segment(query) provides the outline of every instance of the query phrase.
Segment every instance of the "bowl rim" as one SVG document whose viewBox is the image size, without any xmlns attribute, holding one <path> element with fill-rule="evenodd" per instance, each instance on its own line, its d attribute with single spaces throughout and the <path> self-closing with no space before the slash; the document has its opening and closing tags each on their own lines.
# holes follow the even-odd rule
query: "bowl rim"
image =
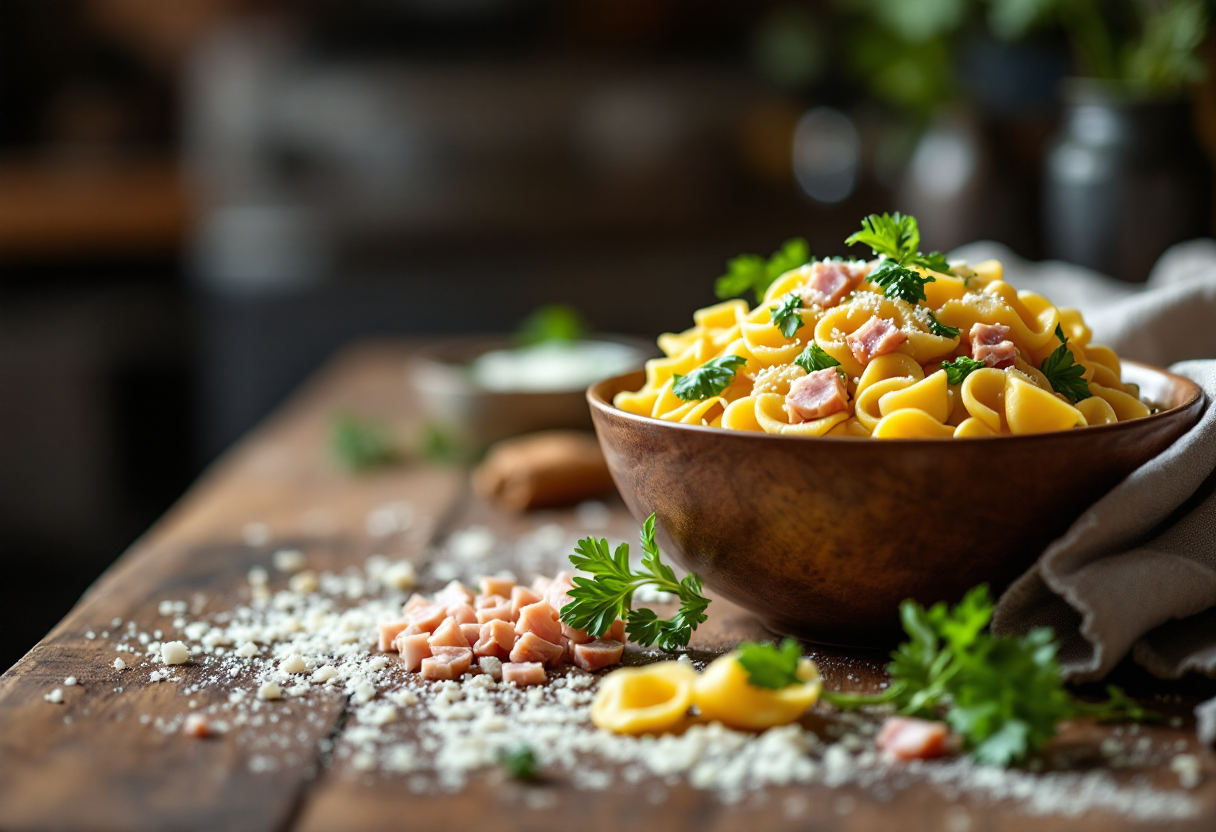
<svg viewBox="0 0 1216 832">
<path fill-rule="evenodd" d="M 707 432 L 758 441 L 781 441 L 847 443 L 871 443 L 871 437 L 833 436 L 806 436 L 735 430 L 705 425 L 695 425 L 668 421 L 632 413 L 616 408 L 604 394 L 605 390 L 633 377 L 644 377 L 644 369 L 600 381 L 587 388 L 586 397 L 594 416 L 596 411 L 633 422 L 692 432 Z M 1122 360 L 1121 363 L 1164 375 L 1187 388 L 1187 396 L 1182 403 L 1142 418 L 1089 427 L 1079 435 L 1088 436 L 1104 436 L 1122 432 L 1135 431 L 1164 420 L 1175 419 L 1187 411 L 1202 406 L 1205 396 L 1203 388 L 1192 380 L 1156 366 L 1132 360 Z M 1039 433 L 999 435 L 975 437 L 932 437 L 883 439 L 883 443 L 893 443 L 901 446 L 934 445 L 956 443 L 960 440 L 991 442 L 1031 442 L 1053 437 L 1069 437 L 1075 435 L 1071 429 Z"/>
</svg>

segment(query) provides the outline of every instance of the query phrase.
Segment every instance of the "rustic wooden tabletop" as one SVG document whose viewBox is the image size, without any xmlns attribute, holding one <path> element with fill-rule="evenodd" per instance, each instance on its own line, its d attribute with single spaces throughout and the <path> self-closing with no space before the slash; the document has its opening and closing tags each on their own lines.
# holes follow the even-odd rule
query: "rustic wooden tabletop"
<svg viewBox="0 0 1216 832">
<path fill-rule="evenodd" d="M 230 695 L 223 681 L 191 686 L 192 666 L 174 683 L 150 682 L 148 670 L 115 671 L 113 645 L 97 635 L 118 619 L 150 629 L 171 626 L 158 604 L 166 598 L 189 598 L 196 607 L 217 611 L 250 599 L 246 574 L 284 546 L 303 550 L 315 568 L 341 571 L 377 552 L 422 563 L 438 540 L 473 523 L 489 528 L 497 540 L 511 541 L 545 523 L 582 533 L 573 510 L 521 516 L 501 513 L 470 495 L 465 470 L 415 462 L 354 476 L 335 466 L 326 442 L 331 418 L 341 408 L 385 418 L 406 436 L 421 424 L 406 382 L 408 345 L 371 342 L 345 351 L 287 405 L 209 470 L 188 494 L 102 576 L 71 613 L 0 680 L 0 830 L 181 829 L 243 830 L 391 828 L 448 829 L 484 824 L 494 830 L 660 828 L 664 829 L 805 828 L 853 830 L 1091 830 L 1216 828 L 1216 757 L 1196 745 L 1189 699 L 1172 697 L 1155 705 L 1182 720 L 1143 729 L 1136 742 L 1198 756 L 1203 779 L 1197 788 L 1184 792 L 1166 763 L 1115 772 L 1119 784 L 1156 784 L 1196 806 L 1193 817 L 1169 822 L 1136 821 L 1127 814 L 1099 809 L 1031 817 L 1017 798 L 993 800 L 923 783 L 893 790 L 817 784 L 769 788 L 755 798 L 731 805 L 684 783 L 669 784 L 658 801 L 634 784 L 578 792 L 563 772 L 555 772 L 540 786 L 517 786 L 492 772 L 476 776 L 458 793 L 416 793 L 395 776 L 357 771 L 350 761 L 325 753 L 347 730 L 348 698 L 337 687 L 305 709 L 285 699 L 278 730 L 290 729 L 297 742 L 272 766 L 253 772 L 260 749 L 254 728 L 200 741 L 155 726 Z M 747 612 L 718 599 L 690 647 L 694 655 L 707 657 L 765 633 Z M 810 648 L 830 687 L 873 691 L 884 680 L 882 656 Z M 367 528 L 369 511 L 403 502 L 431 521 L 407 535 L 372 535 Z M 1056 742 L 1076 759 L 1094 758 L 1113 729 L 1085 724 L 1068 727 Z M 609 538 L 633 540 L 638 526 L 616 500 L 599 523 Z M 60 705 L 44 699 L 56 687 L 63 691 Z M 529 799 L 529 790 L 544 790 L 544 800 Z"/>
</svg>

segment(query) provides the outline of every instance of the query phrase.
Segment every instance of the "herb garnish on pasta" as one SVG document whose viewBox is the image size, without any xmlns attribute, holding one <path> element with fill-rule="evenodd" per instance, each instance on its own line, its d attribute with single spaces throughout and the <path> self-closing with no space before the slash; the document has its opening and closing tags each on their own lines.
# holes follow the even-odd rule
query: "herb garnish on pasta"
<svg viewBox="0 0 1216 832">
<path fill-rule="evenodd" d="M 792 339 L 803 324 L 802 316 L 797 312 L 803 307 L 802 298 L 792 292 L 781 298 L 780 304 L 772 310 L 772 320 L 784 337 Z"/>
<path fill-rule="evenodd" d="M 808 374 L 814 372 L 832 367 L 840 367 L 840 362 L 833 358 L 820 348 L 813 340 L 800 355 L 793 362 L 803 368 Z"/>
<path fill-rule="evenodd" d="M 981 369 L 987 366 L 984 362 L 975 360 L 966 356 L 960 356 L 951 361 L 943 361 L 942 368 L 946 371 L 948 383 L 952 385 L 961 384 L 966 377 L 976 370 Z"/>
<path fill-rule="evenodd" d="M 731 355 L 713 359 L 684 376 L 674 375 L 673 392 L 677 397 L 685 401 L 702 400 L 718 395 L 734 380 L 737 370 L 746 363 L 746 359 L 740 356 Z"/>
<path fill-rule="evenodd" d="M 1054 390 L 1075 403 L 1091 396 L 1086 382 L 1083 377 L 1085 370 L 1083 366 L 1074 363 L 1074 355 L 1068 347 L 1068 340 L 1058 324 L 1054 333 L 1061 343 L 1059 347 L 1047 358 L 1042 362 L 1041 369 Z"/>
</svg>

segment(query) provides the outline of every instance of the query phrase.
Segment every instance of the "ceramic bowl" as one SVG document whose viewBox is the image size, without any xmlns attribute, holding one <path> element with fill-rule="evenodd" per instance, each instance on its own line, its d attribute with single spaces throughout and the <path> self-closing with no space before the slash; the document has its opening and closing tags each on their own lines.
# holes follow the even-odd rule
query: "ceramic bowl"
<svg viewBox="0 0 1216 832">
<path fill-rule="evenodd" d="M 1039 554 L 1089 506 L 1136 468 L 1160 453 L 1196 423 L 1203 407 L 1203 392 L 1195 383 L 1166 371 L 1127 361 L 1123 373 L 1162 411 L 1140 420 L 1062 432 L 972 439 L 879 440 L 837 437 L 789 437 L 678 424 L 626 413 L 610 404 L 617 391 L 639 389 L 644 379 L 640 371 L 592 385 L 587 394 L 600 443 L 621 496 L 639 521 L 656 511 L 659 543 L 675 561 L 699 574 L 707 586 L 756 614 L 773 631 L 828 645 L 888 646 L 898 633 L 898 603 L 907 597 L 926 603 L 958 600 L 968 588 L 986 581 L 997 593 L 1031 565 Z"/>
</svg>

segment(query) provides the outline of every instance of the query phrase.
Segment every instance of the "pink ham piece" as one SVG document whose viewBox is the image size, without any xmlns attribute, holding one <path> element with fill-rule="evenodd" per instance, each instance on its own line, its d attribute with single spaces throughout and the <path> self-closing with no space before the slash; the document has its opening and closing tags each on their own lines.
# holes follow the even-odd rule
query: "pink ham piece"
<svg viewBox="0 0 1216 832">
<path fill-rule="evenodd" d="M 476 623 L 460 624 L 460 629 L 465 638 L 468 645 L 471 649 L 475 646 L 479 639 L 481 625 Z"/>
<path fill-rule="evenodd" d="M 816 304 L 824 309 L 836 306 L 861 283 L 868 272 L 868 265 L 861 262 L 855 263 L 836 261 L 818 261 L 812 265 L 810 275 L 804 287 L 799 293 L 805 303 Z"/>
<path fill-rule="evenodd" d="M 458 580 L 453 580 L 434 596 L 434 603 L 449 606 L 460 604 L 472 605 L 474 601 L 474 594 L 470 591 Z"/>
<path fill-rule="evenodd" d="M 441 625 L 448 616 L 445 607 L 438 605 L 429 605 L 431 606 L 417 608 L 406 615 L 407 621 L 425 631 L 432 632 Z"/>
<path fill-rule="evenodd" d="M 531 632 L 525 632 L 516 642 L 509 655 L 511 662 L 538 662 L 546 664 L 559 664 L 564 650 L 560 644 L 560 633 L 558 636 L 559 642 L 550 642 L 543 639 Z"/>
<path fill-rule="evenodd" d="M 483 594 L 477 596 L 473 605 L 475 610 L 479 610 L 484 608 L 496 606 L 509 602 L 508 597 L 496 594 L 488 595 Z"/>
<path fill-rule="evenodd" d="M 864 365 L 869 363 L 873 358 L 893 352 L 902 344 L 907 341 L 907 335 L 895 325 L 893 320 L 873 316 L 858 329 L 845 338 L 850 350 L 857 361 Z"/>
<path fill-rule="evenodd" d="M 544 666 L 538 662 L 512 662 L 502 664 L 502 679 L 504 683 L 512 683 L 519 687 L 544 684 L 546 680 Z"/>
<path fill-rule="evenodd" d="M 516 633 L 520 635 L 531 633 L 548 642 L 557 644 L 563 632 L 556 612 L 548 603 L 542 601 L 523 608 L 515 628 Z"/>
<path fill-rule="evenodd" d="M 573 600 L 567 592 L 574 587 L 573 581 L 574 573 L 566 572 L 560 572 L 554 579 L 547 589 L 544 598 L 554 610 L 559 613 L 562 608 Z"/>
<path fill-rule="evenodd" d="M 477 623 L 477 614 L 473 607 L 467 604 L 455 604 L 447 607 L 446 612 L 447 616 L 454 618 L 460 624 Z"/>
<path fill-rule="evenodd" d="M 517 620 L 523 607 L 536 603 L 542 600 L 540 595 L 525 587 L 517 586 L 511 592 L 512 619 Z"/>
<path fill-rule="evenodd" d="M 425 596 L 419 593 L 413 593 L 407 601 L 403 608 L 403 615 L 407 616 L 411 613 L 421 608 L 433 606 L 433 602 Z"/>
<path fill-rule="evenodd" d="M 481 626 L 478 640 L 473 648 L 476 656 L 489 656 L 505 660 L 509 655 L 515 643 L 516 636 L 514 627 L 509 621 L 491 620 Z"/>
<path fill-rule="evenodd" d="M 626 624 L 624 620 L 618 619 L 614 621 L 605 637 L 614 640 L 624 643 L 626 640 Z"/>
<path fill-rule="evenodd" d="M 573 660 L 576 665 L 588 671 L 595 671 L 620 662 L 624 647 L 622 642 L 610 639 L 598 639 L 589 643 L 572 645 Z"/>
<path fill-rule="evenodd" d="M 467 647 L 468 643 L 459 625 L 455 619 L 449 618 L 429 637 L 428 641 L 432 648 L 439 647 Z"/>
<path fill-rule="evenodd" d="M 841 411 L 847 410 L 847 389 L 843 376 L 834 368 L 825 368 L 796 379 L 792 384 L 785 400 L 785 408 L 793 424 L 820 418 Z"/>
<path fill-rule="evenodd" d="M 983 361 L 988 367 L 1003 369 L 1014 366 L 1018 351 L 1017 347 L 1008 339 L 1009 327 L 999 324 L 975 323 L 969 333 L 971 344 L 972 358 L 977 361 Z"/>
<path fill-rule="evenodd" d="M 593 641 L 593 637 L 583 630 L 574 628 L 563 622 L 561 626 L 562 635 L 570 641 L 577 644 L 587 643 Z"/>
<path fill-rule="evenodd" d="M 423 660 L 432 656 L 432 652 L 427 633 L 404 636 L 399 636 L 396 642 L 404 664 L 406 671 L 413 672 L 419 669 Z"/>
<path fill-rule="evenodd" d="M 440 647 L 433 649 L 433 656 L 422 660 L 421 665 L 423 679 L 440 680 L 452 680 L 458 678 L 470 670 L 472 662 L 472 652 L 469 648 Z"/>
<path fill-rule="evenodd" d="M 512 610 L 512 606 L 510 602 L 505 602 L 500 605 L 481 608 L 476 611 L 477 623 L 482 624 L 492 620 L 499 620 L 511 622 L 515 620 Z"/>
<path fill-rule="evenodd" d="M 543 599 L 547 591 L 549 586 L 553 583 L 553 579 L 542 575 L 538 575 L 531 584 L 530 589 L 539 599 Z"/>
<path fill-rule="evenodd" d="M 383 623 L 379 625 L 378 649 L 383 652 L 391 650 L 396 639 L 407 627 L 411 626 L 408 621 L 401 621 Z"/>
<path fill-rule="evenodd" d="M 510 596 L 511 592 L 515 585 L 515 580 L 490 576 L 483 576 L 479 578 L 479 585 L 480 593 L 485 596 L 496 595 L 506 598 Z"/>
<path fill-rule="evenodd" d="M 877 746 L 889 759 L 896 760 L 931 759 L 946 754 L 948 731 L 945 723 L 900 716 L 887 717 L 876 739 Z"/>
</svg>

